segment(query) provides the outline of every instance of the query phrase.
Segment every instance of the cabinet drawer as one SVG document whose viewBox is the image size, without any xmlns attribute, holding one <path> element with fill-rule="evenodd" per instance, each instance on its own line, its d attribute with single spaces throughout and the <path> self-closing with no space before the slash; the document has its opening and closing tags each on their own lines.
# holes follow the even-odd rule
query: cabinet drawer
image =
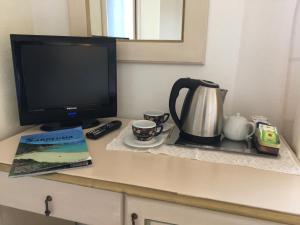
<svg viewBox="0 0 300 225">
<path fill-rule="evenodd" d="M 135 225 L 252 225 L 256 224 L 263 225 L 279 225 L 279 223 L 275 223 L 251 218 L 219 212 L 203 209 L 174 204 L 161 201 L 147 199 L 134 197 L 130 196 L 125 196 L 125 225 L 132 225 L 132 213 L 136 213 L 137 217 L 138 217 L 135 221 Z"/>
<path fill-rule="evenodd" d="M 103 224 L 108 225 L 121 225 L 123 216 L 122 213 L 122 194 L 108 191 L 89 188 L 47 180 L 32 177 L 12 178 L 8 178 L 6 173 L 0 173 L 0 205 L 3 205 L 41 214 L 45 214 L 45 202 L 46 196 L 50 195 L 52 200 L 49 204 L 50 216 L 78 222 L 86 224 L 95 224 L 99 225 Z"/>
</svg>

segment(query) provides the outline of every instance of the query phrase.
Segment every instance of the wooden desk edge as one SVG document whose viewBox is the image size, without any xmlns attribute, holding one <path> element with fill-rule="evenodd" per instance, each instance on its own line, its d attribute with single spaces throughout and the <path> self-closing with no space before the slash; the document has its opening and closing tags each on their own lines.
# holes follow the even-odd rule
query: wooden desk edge
<svg viewBox="0 0 300 225">
<path fill-rule="evenodd" d="M 124 193 L 129 195 L 168 202 L 188 206 L 200 208 L 248 217 L 270 221 L 294 225 L 300 225 L 300 216 L 292 214 L 270 210 L 231 203 L 214 200 L 182 195 L 176 193 L 131 185 L 100 180 L 91 179 L 57 173 L 52 174 L 36 176 L 36 178 L 44 179 L 86 187 L 111 191 L 120 193 Z M 0 171 L 9 173 L 11 165 L 0 163 Z"/>
</svg>

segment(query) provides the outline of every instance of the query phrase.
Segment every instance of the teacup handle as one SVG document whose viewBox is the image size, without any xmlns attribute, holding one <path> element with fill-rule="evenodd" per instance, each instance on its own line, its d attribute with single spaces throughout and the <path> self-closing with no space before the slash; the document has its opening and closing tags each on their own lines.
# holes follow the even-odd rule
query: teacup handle
<svg viewBox="0 0 300 225">
<path fill-rule="evenodd" d="M 256 125 L 252 122 L 248 122 L 248 124 L 251 128 L 252 130 L 246 137 L 247 140 L 254 134 L 256 129 Z"/>
<path fill-rule="evenodd" d="M 162 133 L 163 129 L 163 125 L 160 125 L 156 126 L 156 128 L 155 135 L 153 136 L 157 136 Z M 159 128 L 159 132 L 158 130 Z"/>
<path fill-rule="evenodd" d="M 169 118 L 170 114 L 168 113 L 164 113 L 164 118 L 163 123 L 165 123 Z"/>
</svg>

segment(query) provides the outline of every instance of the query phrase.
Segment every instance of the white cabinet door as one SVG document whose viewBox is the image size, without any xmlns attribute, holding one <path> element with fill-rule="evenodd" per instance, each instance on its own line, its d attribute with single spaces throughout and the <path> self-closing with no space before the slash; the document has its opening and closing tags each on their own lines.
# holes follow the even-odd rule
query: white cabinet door
<svg viewBox="0 0 300 225">
<path fill-rule="evenodd" d="M 125 196 L 125 225 L 193 225 L 253 225 L 257 224 L 262 225 L 280 225 L 276 223 L 240 216 L 224 213 L 203 209 L 185 206 L 159 201 L 129 196 Z M 137 215 L 137 219 L 135 219 L 133 224 L 132 217 L 134 213 Z"/>
<path fill-rule="evenodd" d="M 86 224 L 105 225 L 123 225 L 123 198 L 122 194 L 98 189 L 87 188 L 80 186 L 57 182 L 32 177 L 12 178 L 8 178 L 7 173 L 0 173 L 0 205 L 3 205 L 23 210 L 41 214 L 45 214 L 45 200 L 48 195 L 52 197 L 52 199 L 49 203 L 50 216 L 78 222 Z"/>
</svg>

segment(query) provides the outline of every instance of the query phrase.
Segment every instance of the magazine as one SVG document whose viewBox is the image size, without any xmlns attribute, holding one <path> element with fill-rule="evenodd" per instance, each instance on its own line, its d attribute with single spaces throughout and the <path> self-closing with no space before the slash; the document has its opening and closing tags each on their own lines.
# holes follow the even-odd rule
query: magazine
<svg viewBox="0 0 300 225">
<path fill-rule="evenodd" d="M 9 176 L 12 177 L 16 177 L 30 175 L 36 175 L 54 172 L 58 170 L 87 166 L 92 164 L 92 159 L 88 151 L 87 145 L 84 136 L 83 131 L 81 127 L 76 127 L 78 128 L 67 129 L 49 132 L 23 136 L 21 137 Z"/>
</svg>

